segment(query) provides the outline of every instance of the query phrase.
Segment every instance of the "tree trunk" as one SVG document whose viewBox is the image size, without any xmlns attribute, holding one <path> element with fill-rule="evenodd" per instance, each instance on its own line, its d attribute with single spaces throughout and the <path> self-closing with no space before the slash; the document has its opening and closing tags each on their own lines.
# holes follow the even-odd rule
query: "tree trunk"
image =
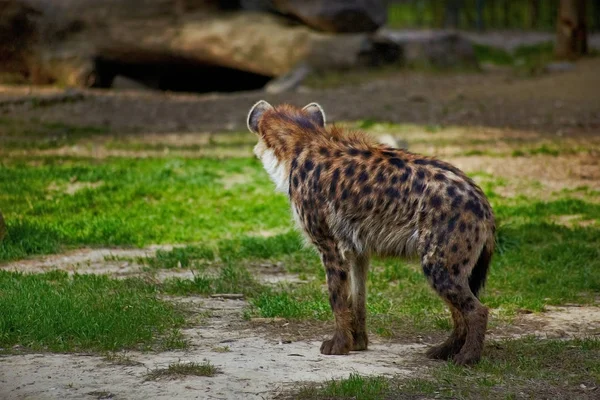
<svg viewBox="0 0 600 400">
<path fill-rule="evenodd" d="M 530 8 L 530 14 L 529 25 L 530 29 L 534 29 L 537 27 L 539 18 L 540 8 L 540 1 L 538 0 L 530 0 L 530 4 L 529 2 Z"/>
<path fill-rule="evenodd" d="M 585 8 L 585 0 L 561 0 L 558 13 L 557 30 L 557 36 L 555 48 L 555 54 L 557 58 L 564 59 L 575 59 L 583 55 L 587 54 L 587 36 Z"/>
</svg>

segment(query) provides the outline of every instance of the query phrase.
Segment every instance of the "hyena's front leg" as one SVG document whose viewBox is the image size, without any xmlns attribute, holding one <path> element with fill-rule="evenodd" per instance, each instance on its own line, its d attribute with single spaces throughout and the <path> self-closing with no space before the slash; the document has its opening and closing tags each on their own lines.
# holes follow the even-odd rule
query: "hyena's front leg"
<svg viewBox="0 0 600 400">
<path fill-rule="evenodd" d="M 353 350 L 357 351 L 366 350 L 368 346 L 368 337 L 366 327 L 366 298 L 367 292 L 366 283 L 368 276 L 368 272 L 369 260 L 367 256 L 359 255 L 354 257 L 352 264 L 351 275 L 351 306 L 353 317 L 352 325 L 353 343 Z"/>
<path fill-rule="evenodd" d="M 337 355 L 348 354 L 353 347 L 353 332 L 352 328 L 353 318 L 348 299 L 350 294 L 349 281 L 349 262 L 344 259 L 334 244 L 320 248 L 324 266 L 326 270 L 330 304 L 335 317 L 335 331 L 332 339 L 323 342 L 320 350 L 322 354 L 331 355 Z"/>
</svg>

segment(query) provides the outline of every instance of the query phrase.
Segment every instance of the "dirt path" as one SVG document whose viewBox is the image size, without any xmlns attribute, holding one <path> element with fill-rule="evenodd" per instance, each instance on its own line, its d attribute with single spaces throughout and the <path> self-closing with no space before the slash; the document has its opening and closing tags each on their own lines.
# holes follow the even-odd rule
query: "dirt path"
<svg viewBox="0 0 600 400">
<path fill-rule="evenodd" d="M 346 357 L 322 356 L 319 352 L 320 340 L 310 340 L 289 342 L 278 337 L 260 334 L 261 330 L 242 322 L 242 310 L 248 305 L 244 301 L 197 298 L 187 298 L 185 302 L 192 302 L 199 310 L 211 312 L 211 316 L 202 325 L 183 331 L 192 344 L 188 350 L 179 352 L 147 353 L 131 352 L 126 354 L 135 365 L 116 365 L 98 356 L 82 354 L 35 354 L 7 356 L 0 358 L 1 383 L 0 394 L 1 399 L 71 399 L 92 398 L 137 399 L 255 399 L 271 398 L 279 392 L 304 382 L 319 382 L 329 379 L 346 377 L 353 372 L 369 375 L 411 375 L 418 369 L 417 364 L 424 346 L 419 344 L 410 345 L 379 342 L 375 341 L 368 352 L 354 353 Z M 175 380 L 145 381 L 148 369 L 163 368 L 174 362 L 201 362 L 208 360 L 223 372 L 213 377 L 191 377 Z M 229 347 L 227 352 L 215 351 L 225 346 Z"/>
<path fill-rule="evenodd" d="M 186 297 L 170 299 L 183 302 L 195 312 L 209 315 L 197 325 L 182 331 L 191 344 L 187 350 L 156 353 L 127 352 L 120 353 L 110 361 L 100 355 L 80 354 L 29 354 L 0 356 L 0 399 L 7 399 L 133 399 L 269 399 L 304 382 L 321 382 L 329 379 L 346 377 L 354 372 L 364 375 L 413 376 L 420 374 L 436 362 L 424 358 L 423 351 L 429 343 L 400 343 L 372 336 L 369 352 L 352 352 L 349 356 L 324 356 L 319 353 L 319 347 L 330 327 L 320 326 L 316 328 L 309 323 L 291 322 L 281 319 L 259 319 L 246 321 L 242 313 L 248 305 L 245 301 L 216 298 Z M 533 335 L 545 338 L 563 338 L 588 335 L 600 335 L 600 307 L 588 306 L 549 307 L 546 313 L 520 315 L 509 326 L 501 325 L 490 330 L 489 338 L 493 340 Z M 143 274 L 141 266 L 130 261 L 115 261 L 113 256 L 130 257 L 151 255 L 158 247 L 137 250 L 105 249 L 88 249 L 7 264 L 2 269 L 35 272 L 59 269 L 84 273 L 109 273 L 119 277 Z M 151 369 L 164 368 L 175 361 L 203 363 L 206 359 L 222 371 L 214 377 L 189 377 L 148 381 L 145 376 Z M 186 270 L 169 272 L 164 276 L 185 275 Z"/>
</svg>

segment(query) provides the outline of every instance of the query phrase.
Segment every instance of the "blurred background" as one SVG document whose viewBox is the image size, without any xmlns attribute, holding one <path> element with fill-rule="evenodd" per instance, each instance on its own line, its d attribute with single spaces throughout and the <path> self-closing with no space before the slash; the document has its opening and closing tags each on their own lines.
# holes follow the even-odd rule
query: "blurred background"
<svg viewBox="0 0 600 400">
<path fill-rule="evenodd" d="M 263 398 L 284 382 L 317 382 L 353 376 L 338 388 L 332 380 L 321 394 L 277 398 L 329 399 L 333 398 L 378 399 L 397 397 L 491 399 L 508 398 L 597 399 L 600 385 L 600 200 L 600 0 L 0 0 L 0 355 L 0 398 L 192 398 L 212 391 L 214 398 Z M 421 347 L 441 341 L 452 327 L 445 307 L 425 282 L 419 263 L 374 259 L 369 276 L 369 328 L 374 350 L 361 357 L 317 358 L 319 341 L 331 332 L 332 320 L 320 258 L 305 246 L 291 219 L 287 197 L 277 192 L 252 150 L 258 139 L 246 129 L 246 114 L 258 99 L 301 106 L 318 101 L 324 108 L 328 122 L 363 131 L 384 143 L 448 161 L 464 171 L 482 187 L 498 218 L 497 249 L 482 301 L 491 308 L 490 338 L 482 365 L 465 372 L 442 362 L 428 369 Z M 356 374 L 399 373 L 420 379 L 407 381 L 401 376 L 364 380 Z M 158 376 L 189 374 L 214 376 L 151 383 Z M 63 352 L 111 352 L 105 359 Z"/>
</svg>

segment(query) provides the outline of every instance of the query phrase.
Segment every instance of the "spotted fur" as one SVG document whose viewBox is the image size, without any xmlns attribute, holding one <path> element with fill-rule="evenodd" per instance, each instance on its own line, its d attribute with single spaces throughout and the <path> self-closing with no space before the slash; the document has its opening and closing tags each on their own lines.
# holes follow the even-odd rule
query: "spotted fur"
<svg viewBox="0 0 600 400">
<path fill-rule="evenodd" d="M 352 350 L 365 350 L 368 345 L 366 326 L 366 281 L 369 259 L 372 255 L 419 258 L 425 275 L 433 288 L 450 307 L 454 324 L 453 332 L 447 341 L 429 350 L 428 355 L 433 358 L 451 359 L 462 365 L 475 363 L 480 359 L 487 323 L 488 309 L 476 298 L 485 281 L 494 245 L 495 222 L 493 212 L 482 190 L 460 170 L 445 162 L 376 143 L 360 132 L 348 132 L 334 126 L 325 127 L 325 113 L 318 104 L 312 103 L 302 109 L 287 105 L 273 107 L 262 100 L 252 108 L 248 116 L 248 126 L 259 138 L 255 151 L 278 189 L 288 195 L 296 223 L 319 252 L 326 271 L 330 304 L 337 322 L 333 338 L 324 342 L 321 347 L 322 354 L 345 354 Z"/>
</svg>

